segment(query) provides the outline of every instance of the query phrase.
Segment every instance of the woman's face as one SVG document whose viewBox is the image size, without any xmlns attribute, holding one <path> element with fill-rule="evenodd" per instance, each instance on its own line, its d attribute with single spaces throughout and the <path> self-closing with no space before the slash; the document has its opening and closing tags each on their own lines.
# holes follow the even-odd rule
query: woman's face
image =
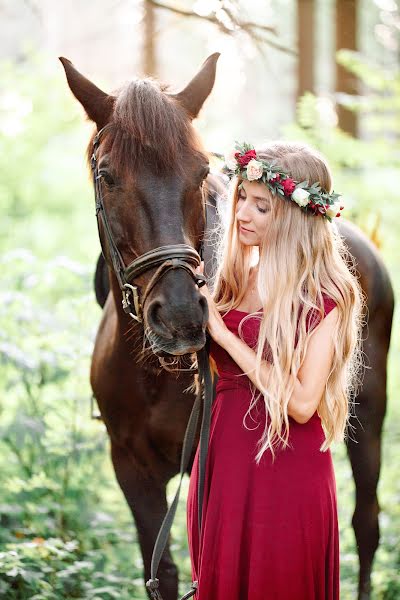
<svg viewBox="0 0 400 600">
<path fill-rule="evenodd" d="M 259 246 L 264 236 L 266 225 L 271 216 L 271 195 L 265 184 L 243 180 L 242 187 L 238 193 L 238 198 L 236 208 L 236 220 L 240 242 L 246 245 Z"/>
</svg>

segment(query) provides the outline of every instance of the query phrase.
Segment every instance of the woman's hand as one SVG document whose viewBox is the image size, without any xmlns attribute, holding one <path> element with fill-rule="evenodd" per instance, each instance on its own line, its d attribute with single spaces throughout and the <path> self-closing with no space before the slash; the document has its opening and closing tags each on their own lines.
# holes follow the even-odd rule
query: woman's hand
<svg viewBox="0 0 400 600">
<path fill-rule="evenodd" d="M 219 312 L 207 286 L 208 285 L 204 285 L 200 288 L 200 291 L 207 300 L 209 313 L 209 318 L 207 328 L 214 341 L 220 345 L 222 345 L 224 339 L 230 332 L 226 326 Z M 204 262 L 202 262 L 200 266 L 196 268 L 196 272 L 203 274 L 204 268 Z"/>
</svg>

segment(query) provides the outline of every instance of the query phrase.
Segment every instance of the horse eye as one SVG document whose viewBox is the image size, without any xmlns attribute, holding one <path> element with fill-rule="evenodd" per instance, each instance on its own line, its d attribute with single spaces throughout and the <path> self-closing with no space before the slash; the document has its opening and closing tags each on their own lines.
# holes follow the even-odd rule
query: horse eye
<svg viewBox="0 0 400 600">
<path fill-rule="evenodd" d="M 203 183 L 203 182 L 209 174 L 210 172 L 210 168 L 208 165 L 202 169 L 201 174 L 201 183 Z"/>
<path fill-rule="evenodd" d="M 203 179 L 204 179 L 208 176 L 210 172 L 210 168 L 208 164 L 207 167 L 205 167 L 203 175 Z"/>
<path fill-rule="evenodd" d="M 113 178 L 109 171 L 103 170 L 105 169 L 100 169 L 99 174 L 99 176 L 103 179 L 106 184 L 106 185 L 111 186 L 115 183 Z"/>
</svg>

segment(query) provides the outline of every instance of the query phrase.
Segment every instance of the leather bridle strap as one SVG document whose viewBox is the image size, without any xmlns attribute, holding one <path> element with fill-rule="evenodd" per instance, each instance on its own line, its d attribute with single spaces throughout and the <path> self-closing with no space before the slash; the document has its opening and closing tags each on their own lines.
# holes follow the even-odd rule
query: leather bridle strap
<svg viewBox="0 0 400 600">
<path fill-rule="evenodd" d="M 130 263 L 124 271 L 124 275 L 127 280 L 133 279 L 140 275 L 144 272 L 163 263 L 166 260 L 171 258 L 182 259 L 190 263 L 195 267 L 199 266 L 199 255 L 195 249 L 185 244 L 176 244 L 174 245 L 162 246 L 145 253 Z"/>
<path fill-rule="evenodd" d="M 99 136 L 105 129 L 101 129 L 95 137 L 93 143 L 93 153 L 91 159 L 91 165 L 93 176 L 93 181 L 95 193 L 96 217 L 100 233 L 100 222 L 102 223 L 107 242 L 107 246 L 114 272 L 121 290 L 123 289 L 126 282 L 124 276 L 125 267 L 123 259 L 114 241 L 111 229 L 104 207 L 101 183 L 101 176 L 99 172 L 97 163 L 96 152 L 99 142 Z M 103 253 L 106 258 L 106 254 L 103 248 Z"/>
<path fill-rule="evenodd" d="M 204 275 L 195 272 L 195 268 L 201 265 L 203 247 L 204 241 L 201 245 L 200 254 L 191 246 L 187 244 L 173 244 L 154 248 L 135 259 L 126 267 L 113 237 L 111 228 L 104 206 L 101 182 L 101 175 L 99 171 L 96 154 L 100 142 L 100 138 L 107 126 L 97 133 L 93 140 L 93 152 L 91 158 L 91 165 L 95 192 L 96 210 L 96 216 L 99 229 L 101 223 L 105 237 L 109 257 L 123 297 L 122 302 L 124 311 L 137 321 L 142 321 L 142 306 L 150 291 L 169 270 L 181 268 L 187 271 L 199 287 L 207 283 Z M 157 271 L 146 288 L 141 303 L 139 297 L 139 288 L 133 284 L 134 279 L 147 271 L 158 267 Z M 103 256 L 107 255 L 103 248 Z"/>
<path fill-rule="evenodd" d="M 188 422 L 184 438 L 180 466 L 180 478 L 177 490 L 174 498 L 164 518 L 155 543 L 151 563 L 151 578 L 145 583 L 153 600 L 163 600 L 159 590 L 159 581 L 156 577 L 160 562 L 168 540 L 171 528 L 177 509 L 183 476 L 185 475 L 193 449 L 199 418 L 203 387 L 204 385 L 204 397 L 203 412 L 199 446 L 198 513 L 199 535 L 201 530 L 202 520 L 203 499 L 205 479 L 206 463 L 208 448 L 212 404 L 213 398 L 213 388 L 209 364 L 207 347 L 197 353 L 199 376 L 199 389 Z M 197 589 L 197 580 L 192 585 L 192 589 L 180 599 L 186 600 L 194 595 Z"/>
</svg>

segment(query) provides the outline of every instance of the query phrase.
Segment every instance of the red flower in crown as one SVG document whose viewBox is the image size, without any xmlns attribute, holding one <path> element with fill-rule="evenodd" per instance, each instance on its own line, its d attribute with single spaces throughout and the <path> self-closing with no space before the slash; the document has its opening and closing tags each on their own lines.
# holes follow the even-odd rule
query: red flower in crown
<svg viewBox="0 0 400 600">
<path fill-rule="evenodd" d="M 253 148 L 253 150 L 249 150 L 242 154 L 239 152 L 235 152 L 235 157 L 237 161 L 241 167 L 245 167 L 252 159 L 256 159 L 257 157 L 256 152 Z"/>
<path fill-rule="evenodd" d="M 280 181 L 281 177 L 282 176 L 278 173 L 273 179 L 271 179 L 269 183 L 272 184 L 278 183 Z"/>
<path fill-rule="evenodd" d="M 293 192 L 296 186 L 295 182 L 290 178 L 286 178 L 282 183 L 282 188 L 283 186 L 284 193 L 286 196 L 290 196 Z"/>
</svg>

